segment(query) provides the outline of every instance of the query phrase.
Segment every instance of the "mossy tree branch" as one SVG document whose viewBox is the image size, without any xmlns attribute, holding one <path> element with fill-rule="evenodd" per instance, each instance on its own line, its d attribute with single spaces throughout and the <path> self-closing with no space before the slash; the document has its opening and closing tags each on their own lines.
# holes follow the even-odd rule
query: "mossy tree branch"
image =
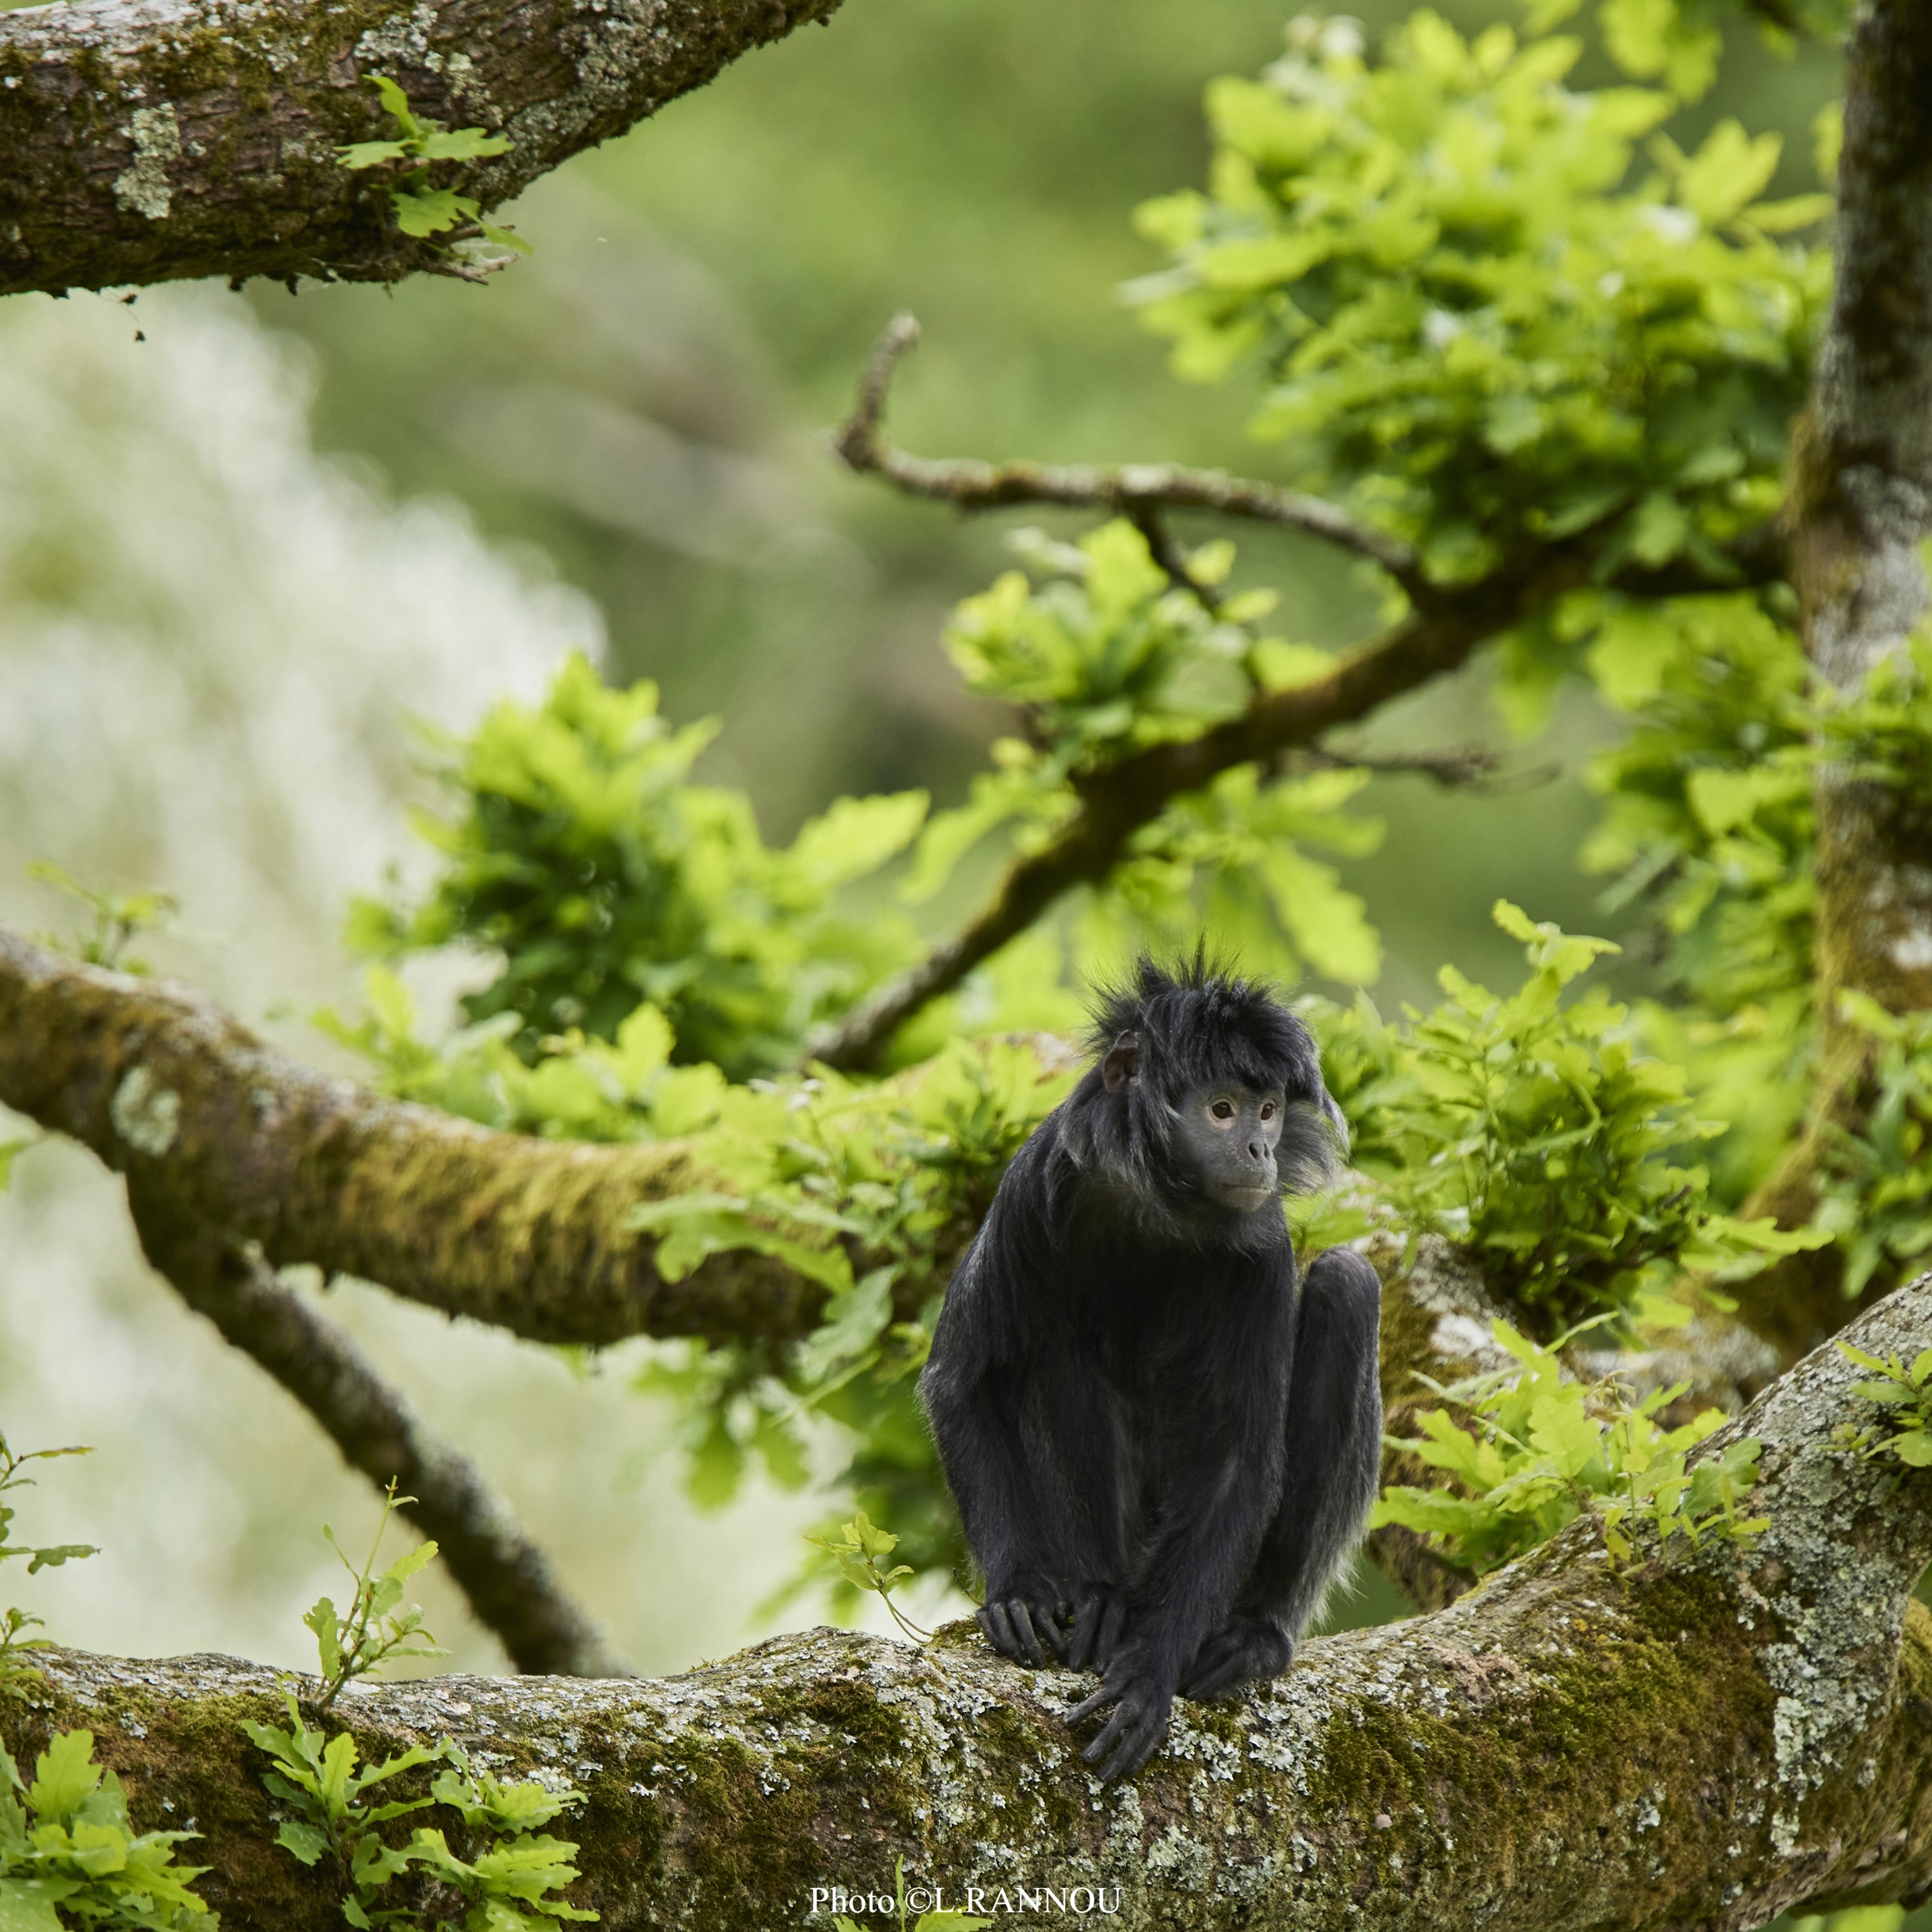
<svg viewBox="0 0 1932 1932">
<path fill-rule="evenodd" d="M 88 1147 L 145 1201 L 177 1224 L 257 1248 L 271 1267 L 303 1264 L 377 1282 L 403 1297 L 539 1341 L 600 1345 L 640 1334 L 748 1341 L 792 1339 L 814 1326 L 825 1291 L 777 1262 L 745 1252 L 717 1255 L 682 1281 L 667 1282 L 652 1265 L 653 1243 L 627 1226 L 634 1206 L 703 1183 L 685 1145 L 598 1146 L 497 1133 L 430 1108 L 389 1101 L 289 1060 L 191 989 L 90 967 L 0 933 L 0 1103 Z"/>
<path fill-rule="evenodd" d="M 1750 1505 L 1772 1523 L 1754 1548 L 1675 1543 L 1627 1577 L 1614 1574 L 1587 1519 L 1433 1617 L 1309 1644 L 1286 1678 L 1227 1705 L 1178 1707 L 1171 1740 L 1132 1787 L 1102 1790 L 1081 1764 L 1060 1718 L 1086 1685 L 1067 1673 L 1026 1674 L 992 1657 L 970 1625 L 953 1625 L 929 1648 L 825 1630 L 778 1640 L 678 1679 L 610 1685 L 451 1679 L 373 1690 L 345 1702 L 341 1716 L 371 1751 L 449 1733 L 522 1770 L 547 1768 L 586 1789 L 577 1902 L 600 1911 L 605 1932 L 700 1923 L 725 1932 L 803 1919 L 815 1886 L 884 1891 L 900 1855 L 914 1883 L 943 1884 L 949 1905 L 995 1904 L 998 1888 L 1106 1886 L 1123 1927 L 1319 1925 L 1546 1932 L 1618 1923 L 1747 1932 L 1785 1910 L 1919 1898 L 1932 1890 L 1932 1616 L 1909 1598 L 1932 1547 L 1932 1474 L 1863 1461 L 1834 1440 L 1842 1423 L 1866 1420 L 1852 1365 L 1828 1348 L 1774 1386 L 1733 1427 L 1762 1440 L 1764 1480 Z M 258 1759 L 236 1721 L 275 1709 L 271 1674 L 213 1657 L 138 1664 L 56 1651 L 34 1701 L 0 1706 L 0 1737 L 28 1756 L 56 1729 L 84 1724 L 129 1785 L 138 1824 L 191 1819 L 206 1838 L 209 1895 L 231 1927 L 299 1932 L 338 1922 L 329 1890 L 276 1849 Z M 1932 1336 L 1932 1277 L 1893 1296 L 1851 1331 L 1868 1350 L 1913 1352 Z"/>
<path fill-rule="evenodd" d="M 574 153 L 622 132 L 668 101 L 705 83 L 736 57 L 833 11 L 838 0 L 71 0 L 0 15 L 0 293 L 127 285 L 219 274 L 393 281 L 413 271 L 461 270 L 444 249 L 401 233 L 378 175 L 347 172 L 335 158 L 337 145 L 393 134 L 367 77 L 382 73 L 401 84 L 417 111 L 447 125 L 480 125 L 512 142 L 499 158 L 439 165 L 436 181 L 495 208 Z"/>
<path fill-rule="evenodd" d="M 1928 607 L 1919 545 L 1932 530 L 1932 14 L 1908 0 L 1872 0 L 1859 9 L 1849 44 L 1835 251 L 1835 287 L 1810 405 L 1797 434 L 1787 522 L 1806 649 L 1819 679 L 1843 694 L 1855 692 L 1873 667 L 1900 648 Z M 1818 1177 L 1837 1130 L 1857 1124 L 1871 1043 L 1839 1016 L 1838 995 L 1857 990 L 1899 1014 L 1932 1008 L 1932 877 L 1920 834 L 1881 787 L 1825 764 L 1815 781 L 1818 835 L 1816 967 L 1820 1049 L 1811 1126 L 1747 1211 L 1800 1226 L 1815 1210 Z M 1749 1298 L 1750 1318 L 1791 1354 L 1803 1352 L 1845 1318 L 1838 1252 L 1826 1249 L 1787 1260 Z"/>
</svg>

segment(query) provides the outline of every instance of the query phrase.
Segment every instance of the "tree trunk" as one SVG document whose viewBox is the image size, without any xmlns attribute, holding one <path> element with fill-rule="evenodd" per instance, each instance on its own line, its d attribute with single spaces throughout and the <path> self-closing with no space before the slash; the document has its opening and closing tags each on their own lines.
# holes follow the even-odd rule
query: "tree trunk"
<svg viewBox="0 0 1932 1932">
<path fill-rule="evenodd" d="M 1807 651 L 1819 682 L 1843 696 L 1855 693 L 1873 666 L 1899 649 L 1927 611 L 1927 585 L 1919 546 L 1932 528 L 1932 13 L 1912 0 L 1878 0 L 1861 9 L 1849 45 L 1834 297 L 1811 405 L 1794 441 L 1791 554 Z M 1932 875 L 1920 817 L 1900 811 L 1884 788 L 1826 764 L 1815 779 L 1818 831 L 1816 950 L 1818 1055 L 1812 1117 L 1805 1134 L 1747 1210 L 1798 1226 L 1815 1211 L 1818 1179 L 1837 1133 L 1857 1125 L 1864 1111 L 1870 1043 L 1839 1016 L 1839 995 L 1855 990 L 1897 1014 L 1932 1009 Z M 1746 1291 L 1748 1318 L 1790 1357 L 1813 1345 L 1849 1315 L 1838 1252 L 1828 1248 L 1790 1257 Z"/>
</svg>

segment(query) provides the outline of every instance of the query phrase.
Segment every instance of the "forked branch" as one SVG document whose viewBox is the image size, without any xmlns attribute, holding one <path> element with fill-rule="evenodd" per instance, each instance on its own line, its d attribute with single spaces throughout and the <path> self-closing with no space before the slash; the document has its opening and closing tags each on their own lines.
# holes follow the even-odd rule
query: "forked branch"
<svg viewBox="0 0 1932 1932">
<path fill-rule="evenodd" d="M 996 464 L 971 459 L 929 460 L 913 456 L 887 444 L 880 433 L 890 384 L 899 362 L 919 338 L 917 319 L 902 313 L 889 325 L 876 345 L 862 379 L 857 404 L 834 440 L 838 457 L 856 473 L 878 474 L 908 493 L 952 502 L 964 510 L 982 510 L 1032 503 L 1074 509 L 1111 510 L 1137 520 L 1148 510 L 1200 510 L 1299 531 L 1376 563 L 1414 597 L 1427 590 L 1416 554 L 1409 545 L 1356 522 L 1330 502 L 1262 481 L 1168 464 L 1056 466 L 1019 460 Z"/>
</svg>

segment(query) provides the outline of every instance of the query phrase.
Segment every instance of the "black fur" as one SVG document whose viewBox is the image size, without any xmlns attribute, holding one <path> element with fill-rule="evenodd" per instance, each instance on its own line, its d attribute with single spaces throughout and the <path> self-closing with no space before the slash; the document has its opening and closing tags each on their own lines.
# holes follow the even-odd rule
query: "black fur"
<svg viewBox="0 0 1932 1932">
<path fill-rule="evenodd" d="M 1129 985 L 1098 1000 L 1092 1040 L 1098 1062 L 1019 1151 L 949 1291 L 920 1386 L 947 1475 L 987 1588 L 980 1622 L 994 1646 L 1022 1662 L 1100 1668 L 1103 1685 L 1069 1719 L 1113 1711 L 1085 1754 L 1111 1777 L 1137 1771 L 1164 1737 L 1172 1696 L 1205 1697 L 1281 1671 L 1357 1539 L 1377 1484 L 1382 1422 L 1376 1363 L 1379 1283 L 1364 1260 L 1345 1249 L 1321 1255 L 1300 1289 L 1278 1193 L 1331 1172 L 1338 1117 L 1306 1028 L 1263 988 L 1214 970 L 1200 957 L 1177 970 L 1141 961 Z M 1272 1189 L 1253 1210 L 1224 1206 L 1204 1184 L 1188 1124 L 1199 1095 L 1226 1085 L 1284 1097 Z"/>
</svg>

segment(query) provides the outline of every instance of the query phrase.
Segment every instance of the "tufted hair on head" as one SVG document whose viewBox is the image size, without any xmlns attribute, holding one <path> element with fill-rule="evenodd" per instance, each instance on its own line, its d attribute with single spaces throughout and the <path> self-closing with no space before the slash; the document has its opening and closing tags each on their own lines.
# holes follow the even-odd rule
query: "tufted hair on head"
<svg viewBox="0 0 1932 1932">
<path fill-rule="evenodd" d="M 1179 1105 L 1189 1094 L 1217 1081 L 1232 1081 L 1256 1091 L 1281 1090 L 1287 1104 L 1276 1158 L 1284 1189 L 1318 1187 L 1332 1177 L 1338 1146 L 1346 1147 L 1346 1124 L 1321 1080 L 1318 1050 L 1306 1026 L 1267 982 L 1243 977 L 1208 954 L 1204 944 L 1170 964 L 1142 954 L 1120 982 L 1095 990 L 1088 1043 L 1097 1061 L 1069 1103 L 1067 1151 L 1082 1167 L 1103 1166 L 1131 1186 L 1150 1226 L 1168 1219 L 1174 1166 L 1166 1154 Z M 1117 1064 L 1133 1068 L 1123 1079 L 1109 1071 Z"/>
</svg>

